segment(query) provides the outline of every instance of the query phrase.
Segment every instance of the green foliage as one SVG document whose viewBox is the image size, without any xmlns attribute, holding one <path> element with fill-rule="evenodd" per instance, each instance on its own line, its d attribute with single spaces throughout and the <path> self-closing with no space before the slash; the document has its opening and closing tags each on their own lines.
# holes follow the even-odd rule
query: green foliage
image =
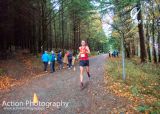
<svg viewBox="0 0 160 114">
<path fill-rule="evenodd" d="M 110 48 L 110 50 L 116 50 L 114 49 L 120 50 L 120 38 L 117 38 L 112 37 L 108 38 L 108 44 Z"/>
<path fill-rule="evenodd" d="M 147 109 L 148 111 L 150 107 L 146 105 L 142 106 L 138 106 L 137 109 L 139 112 L 145 112 Z"/>
<path fill-rule="evenodd" d="M 92 51 L 89 56 L 94 56 L 98 55 L 98 52 L 96 51 Z"/>
<path fill-rule="evenodd" d="M 136 85 L 132 87 L 131 86 L 131 91 L 134 96 L 137 96 L 139 94 L 137 86 Z"/>
<path fill-rule="evenodd" d="M 160 112 L 160 108 L 159 110 L 160 104 L 160 102 L 156 102 L 151 105 L 142 105 L 137 107 L 136 109 L 140 112 L 144 113 L 146 111 L 150 112 L 150 114 L 159 114 Z M 154 107 L 154 111 L 153 109 Z"/>
<path fill-rule="evenodd" d="M 121 11 L 122 10 L 126 7 L 128 7 L 128 6 L 137 4 L 140 0 L 119 0 L 117 3 L 117 0 L 112 0 L 112 2 L 116 7 L 117 9 Z"/>
</svg>

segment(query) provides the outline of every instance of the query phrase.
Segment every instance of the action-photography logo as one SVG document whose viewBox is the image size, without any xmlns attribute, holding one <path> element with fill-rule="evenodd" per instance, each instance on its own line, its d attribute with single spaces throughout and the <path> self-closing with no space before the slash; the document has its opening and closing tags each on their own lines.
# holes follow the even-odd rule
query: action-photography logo
<svg viewBox="0 0 160 114">
<path fill-rule="evenodd" d="M 54 107 L 58 108 L 62 107 L 67 108 L 69 106 L 69 102 L 63 102 L 62 100 L 57 102 L 53 101 L 49 102 L 37 101 L 35 104 L 35 102 L 31 100 L 28 100 L 24 101 L 4 101 L 2 102 L 2 106 L 4 110 L 43 110 L 50 107 Z"/>
</svg>

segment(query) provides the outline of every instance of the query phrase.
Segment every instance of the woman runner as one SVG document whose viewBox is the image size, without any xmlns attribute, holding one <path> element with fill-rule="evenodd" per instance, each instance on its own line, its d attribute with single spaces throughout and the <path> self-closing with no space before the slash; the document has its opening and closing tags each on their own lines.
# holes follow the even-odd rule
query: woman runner
<svg viewBox="0 0 160 114">
<path fill-rule="evenodd" d="M 88 46 L 87 46 L 85 41 L 83 39 L 81 42 L 81 47 L 79 47 L 80 54 L 79 52 L 79 57 L 80 63 L 79 61 L 80 69 L 80 79 L 81 87 L 83 87 L 83 70 L 85 66 L 86 68 L 87 74 L 90 80 L 89 66 L 89 59 L 88 54 L 90 54 L 90 50 Z"/>
</svg>

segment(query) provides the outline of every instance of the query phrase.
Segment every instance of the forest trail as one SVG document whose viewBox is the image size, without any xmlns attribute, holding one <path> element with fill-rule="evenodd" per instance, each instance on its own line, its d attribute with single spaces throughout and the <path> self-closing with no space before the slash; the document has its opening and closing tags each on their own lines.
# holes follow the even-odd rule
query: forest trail
<svg viewBox="0 0 160 114">
<path fill-rule="evenodd" d="M 32 110 L 33 107 L 30 107 L 30 111 L 29 109 L 20 110 L 6 110 L 1 105 L 0 112 L 2 114 L 79 114 L 77 113 L 84 114 L 106 114 L 110 113 L 113 109 L 118 107 L 121 108 L 125 108 L 128 103 L 126 99 L 118 97 L 112 94 L 105 88 L 105 84 L 103 80 L 104 76 L 104 67 L 107 56 L 106 54 L 104 54 L 91 58 L 90 59 L 90 63 L 91 79 L 89 82 L 86 73 L 84 76 L 85 83 L 85 87 L 82 91 L 80 88 L 79 79 L 79 66 L 77 65 L 75 71 L 66 69 L 64 69 L 61 71 L 56 72 L 52 74 L 48 74 L 46 75 L 32 80 L 28 83 L 22 86 L 18 87 L 14 87 L 8 92 L 1 92 L 0 95 L 0 102 L 6 101 L 11 102 L 9 101 L 21 102 L 25 103 L 27 100 L 31 100 L 33 99 L 33 95 L 35 92 L 40 102 L 65 102 L 69 102 L 68 107 L 62 106 L 57 108 L 56 106 L 51 106 L 42 110 Z"/>
</svg>

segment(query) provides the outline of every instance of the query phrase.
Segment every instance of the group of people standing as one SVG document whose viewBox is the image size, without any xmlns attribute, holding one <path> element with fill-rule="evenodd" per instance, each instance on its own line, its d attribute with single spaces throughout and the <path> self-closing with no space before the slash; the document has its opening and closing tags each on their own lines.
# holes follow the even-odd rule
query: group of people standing
<svg viewBox="0 0 160 114">
<path fill-rule="evenodd" d="M 63 60 L 62 55 L 61 49 L 60 51 L 59 49 L 57 56 L 55 55 L 57 54 L 53 52 L 55 51 L 47 52 L 46 50 L 42 56 L 42 60 L 44 64 L 44 71 L 47 72 L 47 67 L 49 63 L 50 67 L 52 73 L 55 72 L 55 62 L 56 60 L 59 64 L 59 69 L 62 69 L 63 67 L 63 63 L 66 63 L 67 64 L 69 69 L 72 68 L 73 63 L 74 65 L 75 57 L 73 55 L 72 51 L 70 50 L 65 53 L 64 58 Z M 77 56 L 77 58 L 79 58 L 80 74 L 80 84 L 82 88 L 83 86 L 83 75 L 84 67 L 86 67 L 86 70 L 89 80 L 91 76 L 89 70 L 89 58 L 90 50 L 88 46 L 84 40 L 81 41 L 81 46 L 79 48 L 79 52 Z"/>
<path fill-rule="evenodd" d="M 44 66 L 44 71 L 47 72 L 47 67 L 49 63 L 50 65 L 51 72 L 54 72 L 55 70 L 55 63 L 56 59 L 57 59 L 55 54 L 54 51 L 51 51 L 50 53 L 46 51 L 43 53 L 41 60 L 42 59 Z"/>
<path fill-rule="evenodd" d="M 50 69 L 51 73 L 55 72 L 55 62 L 57 61 L 59 65 L 59 67 L 60 71 L 63 67 L 63 63 L 65 63 L 63 61 L 62 52 L 63 51 L 59 50 L 57 56 L 56 53 L 53 51 L 50 52 L 46 51 L 42 54 L 42 61 L 44 65 L 44 71 L 47 72 L 47 68 L 49 64 L 50 65 Z M 68 64 L 69 62 L 68 67 L 71 68 L 72 66 L 72 58 L 73 56 L 71 51 L 67 51 L 67 56 L 68 60 L 67 58 L 68 62 L 69 60 Z M 66 57 L 66 54 L 65 55 Z"/>
<path fill-rule="evenodd" d="M 109 57 L 119 57 L 119 51 L 117 50 L 115 50 L 111 53 L 109 50 Z"/>
</svg>

